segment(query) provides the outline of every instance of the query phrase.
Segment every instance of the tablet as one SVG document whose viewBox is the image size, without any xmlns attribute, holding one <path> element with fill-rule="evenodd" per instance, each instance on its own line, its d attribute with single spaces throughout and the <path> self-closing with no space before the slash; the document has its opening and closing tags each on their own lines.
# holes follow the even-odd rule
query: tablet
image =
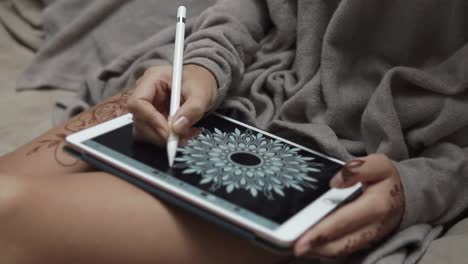
<svg viewBox="0 0 468 264">
<path fill-rule="evenodd" d="M 132 135 L 132 115 L 128 114 L 71 135 L 66 138 L 69 147 L 75 151 L 111 168 L 117 172 L 123 172 L 130 177 L 173 198 L 231 225 L 246 231 L 276 247 L 288 249 L 306 231 L 342 204 L 359 194 L 362 188 L 361 183 L 347 189 L 334 189 L 329 187 L 329 181 L 343 165 L 342 161 L 338 160 L 225 116 L 214 113 L 204 118 L 195 125 L 199 130 L 199 134 L 179 147 L 173 168 L 168 165 L 166 147 L 142 142 L 134 139 Z"/>
</svg>

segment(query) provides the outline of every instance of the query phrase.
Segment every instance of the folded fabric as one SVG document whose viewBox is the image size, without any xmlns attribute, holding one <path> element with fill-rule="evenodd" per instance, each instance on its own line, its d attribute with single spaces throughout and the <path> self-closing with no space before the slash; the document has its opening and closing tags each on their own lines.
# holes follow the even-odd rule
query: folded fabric
<svg viewBox="0 0 468 264">
<path fill-rule="evenodd" d="M 38 0 L 0 0 L 0 22 L 10 33 L 17 41 L 32 50 L 37 50 L 41 45 L 44 39 L 44 35 L 42 29 L 42 18 L 41 14 L 42 10 L 42 3 Z"/>
<path fill-rule="evenodd" d="M 368 252 L 357 261 L 367 263 L 414 263 L 421 257 L 430 241 L 442 233 L 442 227 L 466 209 L 468 204 L 468 181 L 467 148 L 468 116 L 466 112 L 468 101 L 468 50 L 465 18 L 468 8 L 463 0 L 406 1 L 324 0 L 317 1 L 253 0 L 232 1 L 223 0 L 212 6 L 213 1 L 199 1 L 187 2 L 190 20 L 187 29 L 185 61 L 207 67 L 217 78 L 220 95 L 218 105 L 225 112 L 279 135 L 323 151 L 343 160 L 372 153 L 384 153 L 394 160 L 401 176 L 407 202 L 404 218 L 398 232 L 372 252 Z M 68 0 L 55 2 L 47 8 L 45 15 L 49 38 L 32 64 L 19 81 L 19 89 L 33 89 L 41 87 L 53 87 L 78 91 L 86 103 L 95 104 L 125 88 L 131 87 L 148 66 L 171 63 L 174 30 L 171 26 L 177 3 L 170 1 L 89 1 Z"/>
</svg>

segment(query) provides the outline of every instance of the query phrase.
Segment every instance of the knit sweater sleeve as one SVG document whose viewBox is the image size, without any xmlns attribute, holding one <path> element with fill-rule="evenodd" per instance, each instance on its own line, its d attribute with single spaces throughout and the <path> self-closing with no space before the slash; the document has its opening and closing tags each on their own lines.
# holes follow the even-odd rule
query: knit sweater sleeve
<svg viewBox="0 0 468 264">
<path fill-rule="evenodd" d="M 405 213 L 400 227 L 401 229 L 417 223 L 444 224 L 454 219 L 468 207 L 468 150 L 461 148 L 454 144 L 447 142 L 441 142 L 425 150 L 419 157 L 401 161 L 396 164 L 400 174 L 405 191 L 406 205 Z"/>
<path fill-rule="evenodd" d="M 223 100 L 229 88 L 240 82 L 242 78 L 245 68 L 252 60 L 254 55 L 259 48 L 259 43 L 266 33 L 269 26 L 269 17 L 265 1 L 255 0 L 221 0 L 206 10 L 197 18 L 192 33 L 186 40 L 186 45 L 184 59 L 184 64 L 196 64 L 204 67 L 211 71 L 217 80 L 219 89 L 218 103 Z"/>
</svg>

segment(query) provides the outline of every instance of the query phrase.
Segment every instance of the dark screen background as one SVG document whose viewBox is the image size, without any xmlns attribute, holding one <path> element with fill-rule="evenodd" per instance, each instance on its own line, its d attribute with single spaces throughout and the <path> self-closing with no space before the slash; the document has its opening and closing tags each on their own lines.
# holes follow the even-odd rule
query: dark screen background
<svg viewBox="0 0 468 264">
<path fill-rule="evenodd" d="M 269 219 L 276 223 L 281 224 L 297 213 L 327 191 L 329 188 L 329 181 L 342 166 L 335 162 L 301 149 L 299 155 L 314 157 L 316 161 L 326 165 L 321 168 L 321 172 L 315 173 L 309 173 L 309 176 L 318 180 L 317 189 L 305 188 L 303 192 L 290 188 L 283 189 L 285 195 L 284 197 L 274 194 L 274 200 L 269 199 L 261 192 L 258 193 L 257 197 L 253 197 L 248 190 L 236 189 L 232 193 L 227 193 L 226 188 L 222 187 L 214 191 L 210 189 L 211 184 L 199 184 L 202 177 L 195 174 L 182 174 L 183 169 L 173 168 L 169 168 L 168 164 L 166 146 L 158 146 L 134 140 L 132 136 L 132 125 L 130 124 L 95 138 L 93 140 L 105 146 L 145 164 L 157 170 L 172 176 L 184 182 L 192 185 L 206 192 L 222 198 L 238 206 Z M 216 128 L 224 132 L 233 132 L 236 128 L 243 132 L 248 128 L 244 127 L 215 115 L 210 115 L 198 123 L 196 127 L 202 127 L 212 132 Z M 179 151 L 177 155 L 181 155 Z"/>
</svg>

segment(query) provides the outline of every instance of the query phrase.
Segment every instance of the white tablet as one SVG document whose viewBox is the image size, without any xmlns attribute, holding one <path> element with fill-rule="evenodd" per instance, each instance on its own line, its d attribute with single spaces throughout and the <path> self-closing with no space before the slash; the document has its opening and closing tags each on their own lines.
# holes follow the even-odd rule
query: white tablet
<svg viewBox="0 0 468 264">
<path fill-rule="evenodd" d="M 302 234 L 343 203 L 361 192 L 361 184 L 345 189 L 333 189 L 329 187 L 329 181 L 343 165 L 342 161 L 335 159 L 227 117 L 217 114 L 208 115 L 196 125 L 200 130 L 200 134 L 179 148 L 173 168 L 168 167 L 166 147 L 137 141 L 132 136 L 132 115 L 128 114 L 68 136 L 66 140 L 73 150 L 94 158 L 139 180 L 231 224 L 235 225 L 278 247 L 287 248 Z"/>
</svg>

